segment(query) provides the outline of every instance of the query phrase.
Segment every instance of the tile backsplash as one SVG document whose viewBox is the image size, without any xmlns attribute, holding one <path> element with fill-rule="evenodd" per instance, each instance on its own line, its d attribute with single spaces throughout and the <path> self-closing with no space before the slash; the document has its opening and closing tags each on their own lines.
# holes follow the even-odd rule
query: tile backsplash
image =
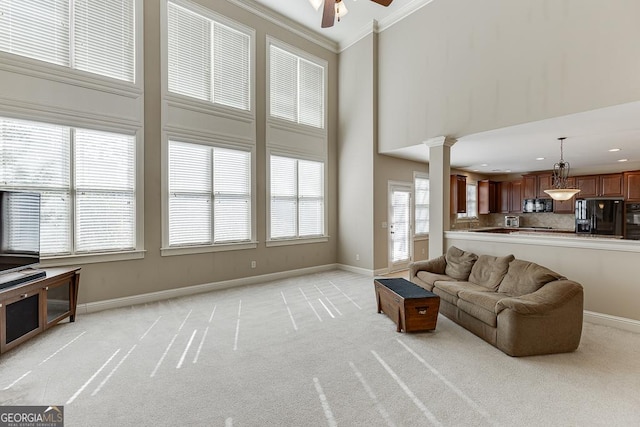
<svg viewBox="0 0 640 427">
<path fill-rule="evenodd" d="M 575 215 L 571 214 L 537 213 L 525 213 L 521 214 L 512 214 L 520 217 L 520 227 L 550 227 L 556 229 L 571 230 L 572 232 L 575 228 Z M 483 225 L 480 226 L 499 227 L 504 226 L 504 218 L 507 214 L 491 214 L 487 215 L 480 215 L 485 218 L 481 218 Z"/>
</svg>

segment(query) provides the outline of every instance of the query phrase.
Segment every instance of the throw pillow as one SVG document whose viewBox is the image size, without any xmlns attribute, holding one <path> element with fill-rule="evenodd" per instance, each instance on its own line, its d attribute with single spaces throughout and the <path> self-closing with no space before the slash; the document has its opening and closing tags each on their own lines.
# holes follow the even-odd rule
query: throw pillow
<svg viewBox="0 0 640 427">
<path fill-rule="evenodd" d="M 547 268 L 532 262 L 516 259 L 511 262 L 507 272 L 498 289 L 499 292 L 506 293 L 515 296 L 520 296 L 532 293 L 536 291 L 546 284 L 552 281 L 565 278 L 563 276 Z"/>
<path fill-rule="evenodd" d="M 445 270 L 446 275 L 456 280 L 467 280 L 474 264 L 478 257 L 476 254 L 464 251 L 452 245 L 447 251 L 445 257 L 447 264 Z"/>
<path fill-rule="evenodd" d="M 515 259 L 514 255 L 510 255 L 502 257 L 498 257 L 486 255 L 480 255 L 478 259 L 473 266 L 468 281 L 479 285 L 494 291 L 496 291 L 507 272 L 509 268 L 509 263 Z"/>
</svg>

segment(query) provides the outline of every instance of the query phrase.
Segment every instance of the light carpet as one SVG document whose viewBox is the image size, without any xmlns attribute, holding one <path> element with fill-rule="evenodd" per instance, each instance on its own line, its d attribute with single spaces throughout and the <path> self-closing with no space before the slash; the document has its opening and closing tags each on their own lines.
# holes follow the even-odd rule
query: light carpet
<svg viewBox="0 0 640 427">
<path fill-rule="evenodd" d="M 64 405 L 66 426 L 405 426 L 435 425 L 452 426 L 612 426 L 637 425 L 640 418 L 640 335 L 586 322 L 581 344 L 575 353 L 519 358 L 511 358 L 440 315 L 436 331 L 410 334 L 396 333 L 394 322 L 377 312 L 372 278 L 338 270 L 79 316 L 75 323 L 63 323 L 0 357 L 0 405 Z"/>
</svg>

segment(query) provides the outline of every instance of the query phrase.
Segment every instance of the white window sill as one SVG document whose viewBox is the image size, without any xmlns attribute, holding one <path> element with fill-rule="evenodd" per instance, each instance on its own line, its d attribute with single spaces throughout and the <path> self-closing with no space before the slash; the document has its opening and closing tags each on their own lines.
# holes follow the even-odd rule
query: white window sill
<svg viewBox="0 0 640 427">
<path fill-rule="evenodd" d="M 276 240 L 270 240 L 266 242 L 266 247 L 272 247 L 294 245 L 302 244 L 321 243 L 326 242 L 330 239 L 328 236 L 321 236 L 323 237 L 305 238 L 288 239 Z"/>
<path fill-rule="evenodd" d="M 223 244 L 211 245 L 191 246 L 175 247 L 161 248 L 161 256 L 173 256 L 194 254 L 216 252 L 240 250 L 253 249 L 257 248 L 257 242 L 253 241 L 252 242 Z"/>
<path fill-rule="evenodd" d="M 69 255 L 45 257 L 41 258 L 39 266 L 43 268 L 73 265 L 77 265 L 128 260 L 140 259 L 144 259 L 145 250 L 135 250 L 133 251 L 106 253 Z"/>
</svg>

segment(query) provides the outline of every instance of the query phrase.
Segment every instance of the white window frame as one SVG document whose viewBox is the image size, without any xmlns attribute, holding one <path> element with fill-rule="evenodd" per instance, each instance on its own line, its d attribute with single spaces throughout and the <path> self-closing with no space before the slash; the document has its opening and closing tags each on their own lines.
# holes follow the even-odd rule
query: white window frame
<svg viewBox="0 0 640 427">
<path fill-rule="evenodd" d="M 425 238 L 429 236 L 429 228 L 430 224 L 427 220 L 427 232 L 423 233 L 418 233 L 417 219 L 418 215 L 417 214 L 418 202 L 416 181 L 419 179 L 425 180 L 430 183 L 429 175 L 424 173 L 414 172 L 414 183 L 413 187 L 414 191 L 414 198 L 413 196 L 414 204 L 413 208 L 414 218 L 414 238 Z M 429 209 L 429 199 L 427 198 L 426 208 Z M 430 192 L 430 186 L 428 190 Z"/>
<path fill-rule="evenodd" d="M 59 65 L 40 60 L 6 52 L 0 50 L 0 70 L 18 72 L 23 75 L 45 79 L 50 81 L 68 84 L 94 90 L 98 89 L 106 92 L 129 97 L 139 97 L 143 92 L 144 83 L 143 78 L 144 73 L 143 24 L 143 0 L 134 0 L 134 81 L 130 82 L 93 73 L 73 68 L 72 65 Z M 69 54 L 73 57 L 73 53 Z"/>
<path fill-rule="evenodd" d="M 44 268 L 74 264 L 81 264 L 138 259 L 144 258 L 144 179 L 143 162 L 144 158 L 143 131 L 137 127 L 96 126 L 89 127 L 82 123 L 78 123 L 54 121 L 47 121 L 31 116 L 14 116 L 3 114 L 4 118 L 22 120 L 51 124 L 71 128 L 71 134 L 75 133 L 75 128 L 124 134 L 134 136 L 135 140 L 135 165 L 134 188 L 135 212 L 135 248 L 131 250 L 126 250 L 83 253 L 75 253 L 74 245 L 76 224 L 75 212 L 76 185 L 74 177 L 75 160 L 73 149 L 70 153 L 69 172 L 71 177 L 70 188 L 70 215 L 68 219 L 71 232 L 70 236 L 71 254 L 44 256 L 40 257 L 40 266 Z M 33 189 L 15 187 L 10 189 L 21 190 L 33 190 Z"/>
<path fill-rule="evenodd" d="M 328 241 L 328 196 L 327 185 L 328 181 L 327 174 L 327 163 L 326 159 L 322 158 L 308 156 L 292 155 L 291 153 L 268 150 L 266 158 L 267 182 L 266 186 L 267 196 L 267 201 L 266 205 L 267 215 L 266 221 L 267 235 L 266 246 L 282 246 L 298 244 L 316 243 Z M 323 164 L 323 175 L 324 179 L 323 186 L 324 220 L 323 231 L 323 235 L 308 237 L 299 237 L 271 238 L 271 156 L 285 157 L 297 160 L 304 160 L 318 162 Z"/>
<path fill-rule="evenodd" d="M 167 132 L 163 138 L 162 161 L 163 166 L 162 181 L 162 241 L 161 256 L 168 256 L 251 249 L 257 248 L 256 215 L 256 205 L 255 146 L 251 145 L 242 145 L 211 139 Z M 215 243 L 200 245 L 170 246 L 169 241 L 169 216 L 168 207 L 169 201 L 168 162 L 169 141 L 174 141 L 213 147 L 225 148 L 249 152 L 251 156 L 251 206 L 250 210 L 251 216 L 251 237 L 249 241 L 226 243 Z"/>
<path fill-rule="evenodd" d="M 266 48 L 266 85 L 267 89 L 266 96 L 266 117 L 267 121 L 286 128 L 293 128 L 307 132 L 314 133 L 326 134 L 328 115 L 327 111 L 328 99 L 328 77 L 329 71 L 328 66 L 328 62 L 304 51 L 267 35 Z M 319 66 L 324 69 L 323 77 L 324 77 L 323 87 L 324 91 L 323 106 L 323 123 L 320 128 L 272 116 L 271 111 L 271 56 L 270 54 L 272 45 L 287 52 Z"/>
<path fill-rule="evenodd" d="M 458 213 L 456 218 L 460 219 L 473 220 L 478 219 L 478 215 L 477 194 L 477 183 L 473 182 L 474 183 L 467 182 L 466 187 L 466 204 L 467 208 L 465 213 Z M 474 212 L 470 212 L 472 206 L 476 206 Z"/>
<path fill-rule="evenodd" d="M 245 120 L 255 120 L 255 89 L 256 85 L 255 72 L 255 30 L 216 12 L 188 0 L 162 0 L 161 11 L 161 56 L 162 90 L 163 99 L 167 101 L 170 106 L 176 107 L 199 113 L 215 114 Z M 214 21 L 250 36 L 249 71 L 249 109 L 245 110 L 208 101 L 169 91 L 168 82 L 168 1 L 187 9 L 207 19 Z"/>
</svg>

